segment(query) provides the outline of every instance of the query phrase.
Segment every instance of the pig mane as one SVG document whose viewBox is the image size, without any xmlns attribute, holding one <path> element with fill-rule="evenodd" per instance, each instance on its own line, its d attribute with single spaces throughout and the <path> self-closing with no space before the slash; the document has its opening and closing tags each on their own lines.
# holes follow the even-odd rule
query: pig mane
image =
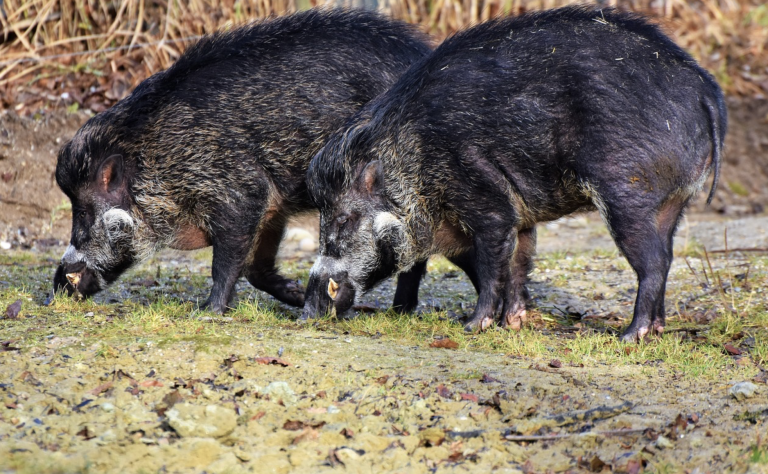
<svg viewBox="0 0 768 474">
<path fill-rule="evenodd" d="M 205 36 L 187 49 L 177 61 L 165 71 L 159 74 L 157 80 L 166 83 L 178 83 L 196 72 L 234 59 L 247 58 L 249 63 L 256 61 L 271 61 L 285 49 L 292 49 L 305 44 L 304 38 L 311 37 L 314 43 L 323 43 L 326 38 L 333 39 L 338 38 L 340 33 L 357 32 L 366 42 L 380 43 L 391 47 L 379 49 L 414 49 L 425 54 L 429 51 L 427 37 L 412 26 L 402 22 L 388 19 L 376 13 L 360 10 L 326 9 L 314 9 L 290 15 L 256 21 L 230 31 L 219 31 Z M 135 93 L 143 93 L 145 88 L 152 89 L 155 82 L 146 81 L 137 87 Z M 402 38 L 411 38 L 408 42 L 403 43 Z M 353 36 L 349 41 L 356 41 Z M 374 36 L 371 31 L 378 32 Z"/>
</svg>

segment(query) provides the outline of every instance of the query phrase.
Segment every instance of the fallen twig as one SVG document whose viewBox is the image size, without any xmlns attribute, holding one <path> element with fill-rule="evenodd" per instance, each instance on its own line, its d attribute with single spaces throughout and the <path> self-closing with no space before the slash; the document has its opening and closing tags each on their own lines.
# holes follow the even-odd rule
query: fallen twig
<svg viewBox="0 0 768 474">
<path fill-rule="evenodd" d="M 626 429 L 624 430 L 614 430 L 594 432 L 575 433 L 571 433 L 551 435 L 504 435 L 504 438 L 509 441 L 535 442 L 536 441 L 546 441 L 563 439 L 576 436 L 582 436 L 591 434 L 609 437 L 627 436 L 645 433 L 646 429 Z"/>
<path fill-rule="evenodd" d="M 736 252 L 768 252 L 768 248 L 724 248 L 726 249 L 711 250 L 707 251 L 712 254 L 718 254 L 722 253 L 724 254 Z"/>
</svg>

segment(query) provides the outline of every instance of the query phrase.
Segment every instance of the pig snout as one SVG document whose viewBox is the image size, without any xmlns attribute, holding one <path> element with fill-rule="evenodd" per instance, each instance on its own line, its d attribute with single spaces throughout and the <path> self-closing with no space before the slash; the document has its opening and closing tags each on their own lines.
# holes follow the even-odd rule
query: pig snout
<svg viewBox="0 0 768 474">
<path fill-rule="evenodd" d="M 332 275 L 326 273 L 314 274 L 310 276 L 305 298 L 305 305 L 302 313 L 301 320 L 306 320 L 311 319 L 329 314 L 337 316 L 341 315 L 352 307 L 355 299 L 355 291 L 348 278 L 346 272 Z"/>
<path fill-rule="evenodd" d="M 84 262 L 67 263 L 63 262 L 58 267 L 54 275 L 53 290 L 54 294 L 60 291 L 66 291 L 68 296 L 83 297 L 87 297 L 93 295 L 101 289 L 95 274 L 93 270 L 89 269 Z"/>
</svg>

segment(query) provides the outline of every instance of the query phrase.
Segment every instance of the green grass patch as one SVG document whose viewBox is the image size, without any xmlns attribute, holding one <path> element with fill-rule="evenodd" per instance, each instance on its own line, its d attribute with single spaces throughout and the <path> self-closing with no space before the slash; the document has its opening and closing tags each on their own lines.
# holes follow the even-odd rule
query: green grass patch
<svg viewBox="0 0 768 474">
<path fill-rule="evenodd" d="M 616 335 L 631 318 L 634 276 L 623 258 L 603 251 L 573 255 L 563 252 L 538 256 L 535 277 L 541 291 L 553 291 L 553 295 L 538 295 L 539 306 L 529 310 L 529 321 L 519 333 L 495 327 L 481 334 L 467 334 L 453 312 L 446 309 L 409 316 L 385 310 L 348 319 L 322 318 L 303 325 L 296 321 L 298 310 L 288 310 L 257 290 L 240 291 L 240 304 L 224 316 L 199 310 L 194 301 L 206 298 L 210 283 L 207 266 L 194 266 L 206 256 L 197 252 L 175 266 L 159 258 L 124 276 L 111 292 L 119 296 L 114 304 L 103 299 L 78 301 L 59 295 L 50 306 L 42 306 L 56 262 L 53 256 L 31 252 L 0 255 L 0 314 L 18 298 L 23 302 L 20 320 L 0 319 L 0 340 L 13 340 L 17 346 L 45 345 L 51 337 L 75 337 L 86 345 L 100 344 L 99 357 L 116 357 L 118 345 L 152 341 L 157 344 L 190 343 L 199 350 L 226 345 L 237 339 L 258 339 L 271 331 L 307 331 L 328 334 L 347 334 L 379 338 L 406 346 L 427 346 L 438 338 L 449 338 L 458 344 L 457 351 L 480 351 L 530 359 L 535 363 L 547 363 L 557 358 L 564 366 L 662 366 L 683 376 L 715 380 L 724 376 L 748 378 L 756 371 L 754 364 L 768 365 L 768 315 L 763 288 L 768 287 L 768 257 L 737 258 L 731 257 L 688 258 L 690 266 L 674 272 L 667 294 L 668 325 L 666 334 L 635 344 L 621 343 Z M 451 290 L 464 276 L 447 259 L 431 259 L 422 299 L 438 295 L 451 302 L 474 304 L 475 295 Z M 579 297 L 585 305 L 598 296 L 608 304 L 623 302 L 621 320 L 580 319 L 555 307 L 562 297 Z M 306 279 L 310 262 L 290 261 L 283 263 L 284 273 Z M 741 349 L 742 355 L 735 357 L 723 348 L 728 344 Z M 596 289 L 616 287 L 616 294 L 602 297 Z M 707 313 L 715 319 L 708 324 L 696 319 Z M 612 275 L 619 283 L 602 280 Z"/>
</svg>

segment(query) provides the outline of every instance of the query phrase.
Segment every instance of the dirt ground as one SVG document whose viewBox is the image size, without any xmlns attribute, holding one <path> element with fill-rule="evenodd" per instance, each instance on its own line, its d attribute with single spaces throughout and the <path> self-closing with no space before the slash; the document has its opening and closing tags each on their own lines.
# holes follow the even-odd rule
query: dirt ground
<svg viewBox="0 0 768 474">
<path fill-rule="evenodd" d="M 358 315 L 362 329 L 346 330 L 338 323 L 307 327 L 290 322 L 299 315 L 241 282 L 237 293 L 247 309 L 226 317 L 211 317 L 186 307 L 170 319 L 156 314 L 173 301 L 202 299 L 210 285 L 210 253 L 164 252 L 85 305 L 64 302 L 49 308 L 42 307 L 59 247 L 19 255 L 18 264 L 0 265 L 0 311 L 22 292 L 22 319 L 0 318 L 0 473 L 189 473 L 390 472 L 397 473 L 490 472 L 522 474 L 571 472 L 676 473 L 768 473 L 768 449 L 764 446 L 768 421 L 768 373 L 753 365 L 760 351 L 768 355 L 766 339 L 752 337 L 747 323 L 736 345 L 746 355 L 729 358 L 721 368 L 704 368 L 704 374 L 674 364 L 674 352 L 693 350 L 705 364 L 718 364 L 705 344 L 683 346 L 684 339 L 707 333 L 707 319 L 715 317 L 705 290 L 691 273 L 684 258 L 676 258 L 669 278 L 668 299 L 673 321 L 687 314 L 701 314 L 705 325 L 665 336 L 668 354 L 654 355 L 660 344 L 621 345 L 610 335 L 601 337 L 588 327 L 590 319 L 626 326 L 634 296 L 635 276 L 615 250 L 599 218 L 591 215 L 551 223 L 540 230 L 540 255 L 529 288 L 542 319 L 567 315 L 571 322 L 553 330 L 540 319 L 531 330 L 513 334 L 496 328 L 479 339 L 470 336 L 458 349 L 430 347 L 443 340 L 439 328 L 432 342 L 407 343 L 397 335 L 379 333 L 389 317 Z M 420 310 L 452 318 L 471 312 L 475 294 L 465 276 L 444 268 L 431 268 L 422 287 Z M 752 306 L 740 309 L 765 313 L 768 259 L 733 255 L 726 259 L 713 257 L 714 270 L 751 268 Z M 738 233 L 739 220 L 694 222 L 690 226 L 688 244 L 731 227 L 735 246 L 752 242 Z M 395 284 L 389 281 L 360 299 L 364 307 L 386 308 Z M 306 275 L 313 253 L 297 251 L 290 240 L 284 247 L 283 257 Z M 603 347 L 637 357 L 633 363 L 606 361 Z M 768 231 L 768 218 L 746 218 L 764 243 Z M 279 315 L 277 321 L 252 319 L 252 308 L 265 307 Z M 516 350 L 490 350 L 480 341 L 495 337 Z M 749 393 L 738 399 L 733 390 L 741 385 Z M 574 243 L 574 250 L 563 253 L 563 239 Z M 685 239 L 679 239 L 678 250 L 684 253 Z M 691 257 L 694 267 L 704 262 Z M 551 339 L 535 339 L 548 332 Z"/>
<path fill-rule="evenodd" d="M 210 282 L 210 254 L 166 251 L 81 307 L 74 302 L 42 307 L 56 262 L 68 239 L 71 216 L 53 178 L 57 148 L 84 122 L 81 115 L 59 115 L 37 123 L 5 113 L 0 116 L 0 244 L 0 280 L 0 328 L 0 473 L 129 473 L 452 472 L 546 473 L 551 472 L 768 473 L 768 373 L 754 361 L 768 354 L 766 344 L 747 323 L 735 333 L 738 355 L 724 357 L 722 346 L 690 345 L 708 332 L 723 305 L 699 272 L 706 260 L 685 257 L 705 248 L 712 253 L 713 272 L 736 273 L 727 289 L 752 295 L 738 311 L 766 315 L 768 261 L 759 250 L 768 246 L 768 101 L 729 101 L 731 119 L 721 185 L 711 209 L 704 209 L 703 197 L 679 228 L 667 295 L 669 312 L 676 325 L 690 317 L 698 326 L 666 334 L 663 346 L 670 354 L 658 356 L 660 342 L 627 347 L 615 341 L 613 328 L 628 324 L 636 279 L 594 213 L 540 226 L 537 265 L 529 284 L 538 316 L 534 327 L 515 335 L 496 329 L 480 338 L 469 337 L 453 350 L 378 332 L 388 317 L 362 315 L 354 331 L 339 323 L 307 327 L 293 323 L 297 311 L 278 305 L 243 282 L 238 286 L 240 302 L 278 314 L 264 321 L 243 312 L 220 319 L 182 307 L 175 319 L 162 316 L 164 306 L 205 298 Z M 413 322 L 428 327 L 470 313 L 475 293 L 464 276 L 443 267 L 431 269 L 423 285 L 420 312 L 438 314 L 437 319 Z M 280 253 L 289 269 L 305 276 L 314 254 L 302 242 L 317 226 L 311 217 L 297 222 Z M 394 284 L 390 281 L 361 298 L 361 307 L 385 309 L 391 301 Z M 676 352 L 693 350 L 702 364 L 701 373 L 672 364 Z M 21 318 L 8 316 L 15 299 L 21 298 Z M 548 321 L 560 316 L 568 321 L 554 330 Z M 724 256 L 725 246 L 750 250 Z M 636 358 L 617 364 L 607 355 Z M 499 346 L 485 344 L 498 338 Z"/>
</svg>

